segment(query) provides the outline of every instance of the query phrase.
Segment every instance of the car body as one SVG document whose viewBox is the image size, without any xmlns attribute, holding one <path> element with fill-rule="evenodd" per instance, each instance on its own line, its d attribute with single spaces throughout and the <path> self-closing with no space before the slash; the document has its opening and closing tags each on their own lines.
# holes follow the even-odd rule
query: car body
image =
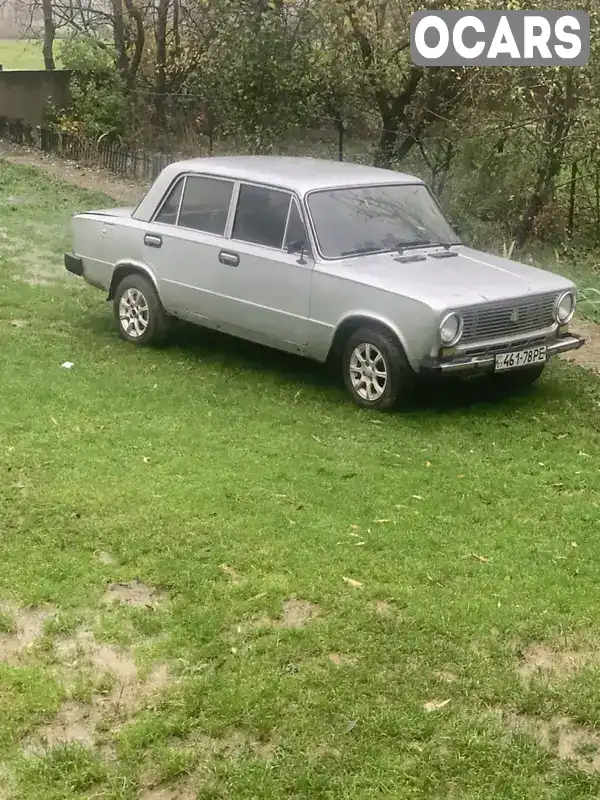
<svg viewBox="0 0 600 800">
<path fill-rule="evenodd" d="M 73 215 L 73 252 L 65 254 L 65 268 L 105 292 L 113 304 L 122 337 L 136 344 L 148 344 L 164 334 L 172 317 L 320 361 L 342 359 L 346 384 L 357 403 L 386 409 L 408 394 L 420 376 L 445 374 L 513 376 L 516 383 L 535 379 L 551 355 L 580 347 L 584 340 L 567 330 L 576 306 L 576 288 L 570 280 L 544 270 L 474 250 L 460 242 L 425 183 L 415 176 L 356 164 L 316 159 L 267 156 L 229 156 L 192 159 L 169 164 L 136 207 L 88 211 Z"/>
</svg>

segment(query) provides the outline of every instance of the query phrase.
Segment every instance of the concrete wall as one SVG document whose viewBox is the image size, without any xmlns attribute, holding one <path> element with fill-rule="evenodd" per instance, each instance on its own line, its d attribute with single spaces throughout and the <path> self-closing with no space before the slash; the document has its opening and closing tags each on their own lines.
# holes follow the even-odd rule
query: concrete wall
<svg viewBox="0 0 600 800">
<path fill-rule="evenodd" d="M 0 117 L 16 120 L 20 119 L 32 125 L 39 125 L 43 123 L 45 110 L 49 101 L 59 108 L 65 107 L 69 101 L 69 88 L 70 72 L 66 70 L 47 71 L 43 70 L 7 70 L 0 72 Z"/>
</svg>

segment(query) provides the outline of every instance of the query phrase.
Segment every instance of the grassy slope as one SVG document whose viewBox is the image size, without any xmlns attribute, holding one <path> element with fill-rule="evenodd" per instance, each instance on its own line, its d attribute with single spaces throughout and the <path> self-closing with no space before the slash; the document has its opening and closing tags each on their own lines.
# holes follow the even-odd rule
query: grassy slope
<svg viewBox="0 0 600 800">
<path fill-rule="evenodd" d="M 550 758 L 526 735 L 509 735 L 487 711 L 498 707 L 542 716 L 568 715 L 592 727 L 600 723 L 600 683 L 593 667 L 561 682 L 521 684 L 514 669 L 519 648 L 536 641 L 598 641 L 600 626 L 598 511 L 598 380 L 572 367 L 555 363 L 532 396 L 470 406 L 460 399 L 385 418 L 359 412 L 316 367 L 248 345 L 197 332 L 180 335 L 168 349 L 142 351 L 118 342 L 101 293 L 62 278 L 61 253 L 69 244 L 69 212 L 105 204 L 107 199 L 62 185 L 22 167 L 0 165 L 0 597 L 23 604 L 51 602 L 60 612 L 47 641 L 97 613 L 97 634 L 113 642 L 135 643 L 160 633 L 157 647 L 182 680 L 115 737 L 117 762 L 100 762 L 73 747 L 38 760 L 19 757 L 19 741 L 33 725 L 52 718 L 64 693 L 42 649 L 26 668 L 0 664 L 0 756 L 27 800 L 76 797 L 133 798 L 148 761 L 168 780 L 191 769 L 203 798 L 487 798 L 590 798 L 600 794 L 600 780 Z M 277 743 L 277 759 L 266 763 L 248 752 L 233 760 L 173 749 L 176 742 L 196 729 L 217 737 L 235 729 Z M 103 611 L 99 601 L 108 581 L 137 579 L 164 588 L 171 600 L 162 610 Z M 279 614 L 282 600 L 293 596 L 320 604 L 321 614 L 301 629 L 264 631 L 242 626 L 250 618 Z M 60 282 L 30 286 L 23 277 L 58 275 Z M 446 708 L 428 715 L 424 702 L 448 699 Z M 117 566 L 98 563 L 99 550 L 114 554 Z M 447 685 L 434 673 L 449 670 L 458 678 Z M 387 600 L 391 613 L 377 614 L 372 603 Z M 337 666 L 328 656 L 345 654 L 353 663 Z M 221 566 L 232 565 L 241 578 L 236 584 Z M 59 368 L 66 359 L 76 364 L 71 371 Z"/>
<path fill-rule="evenodd" d="M 0 64 L 6 69 L 43 69 L 43 59 L 41 49 L 41 42 L 36 40 L 14 40 L 0 39 Z"/>
</svg>

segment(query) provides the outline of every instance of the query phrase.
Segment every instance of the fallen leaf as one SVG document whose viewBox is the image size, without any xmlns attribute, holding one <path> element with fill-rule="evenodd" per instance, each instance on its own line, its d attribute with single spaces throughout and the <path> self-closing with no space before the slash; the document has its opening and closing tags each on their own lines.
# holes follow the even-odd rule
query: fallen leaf
<svg viewBox="0 0 600 800">
<path fill-rule="evenodd" d="M 483 563 L 489 563 L 489 558 L 473 553 L 468 554 L 473 558 L 477 559 L 478 560 Z"/>
<path fill-rule="evenodd" d="M 359 528 L 359 526 L 355 524 L 351 524 L 350 527 L 355 530 L 358 530 Z"/>
<path fill-rule="evenodd" d="M 357 724 L 355 720 L 350 720 L 347 724 L 346 728 L 346 732 L 350 732 L 355 728 L 356 724 Z"/>
<path fill-rule="evenodd" d="M 451 700 L 447 699 L 448 700 L 440 701 L 434 700 L 424 703 L 424 710 L 429 713 L 443 708 L 449 704 Z"/>
<path fill-rule="evenodd" d="M 343 581 L 347 583 L 349 585 L 355 588 L 360 588 L 364 585 L 362 583 L 354 579 L 346 577 L 343 577 Z"/>
<path fill-rule="evenodd" d="M 331 653 L 329 656 L 329 660 L 334 664 L 339 667 L 342 663 L 342 659 L 340 655 L 336 653 Z"/>
<path fill-rule="evenodd" d="M 464 474 L 458 474 L 457 477 L 459 479 L 463 479 L 465 477 Z"/>
<path fill-rule="evenodd" d="M 425 464 L 426 467 L 431 467 L 432 465 L 433 464 L 429 461 L 426 461 Z"/>
</svg>

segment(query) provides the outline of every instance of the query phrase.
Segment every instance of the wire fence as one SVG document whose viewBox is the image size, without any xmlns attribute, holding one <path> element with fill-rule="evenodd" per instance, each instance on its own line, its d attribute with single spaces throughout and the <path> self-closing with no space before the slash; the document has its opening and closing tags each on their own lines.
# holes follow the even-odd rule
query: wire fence
<svg viewBox="0 0 600 800">
<path fill-rule="evenodd" d="M 168 164 L 191 155 L 206 156 L 229 153 L 244 153 L 257 152 L 256 144 L 247 138 L 239 137 L 222 140 L 210 135 L 197 135 L 182 144 L 178 142 L 176 147 L 164 148 L 162 152 L 135 147 L 119 141 L 110 141 L 103 137 L 94 139 L 67 132 L 60 132 L 48 126 L 33 126 L 24 121 L 0 116 L 0 138 L 15 144 L 29 146 L 47 154 L 71 160 L 86 165 L 98 166 L 122 177 L 147 183 L 153 181 Z M 269 144 L 263 152 L 292 155 L 315 156 L 343 161 L 346 157 L 354 161 L 373 163 L 373 145 L 372 141 L 358 140 L 349 143 L 345 138 L 343 130 L 334 128 L 290 133 L 275 144 Z"/>
<path fill-rule="evenodd" d="M 21 120 L 15 120 L 0 116 L 0 138 L 16 144 L 29 146 L 45 153 L 81 163 L 100 167 L 120 176 L 143 182 L 153 181 L 168 164 L 176 160 L 176 155 L 152 152 L 132 148 L 119 143 L 91 139 L 64 132 L 58 132 L 47 127 L 33 126 Z"/>
</svg>

